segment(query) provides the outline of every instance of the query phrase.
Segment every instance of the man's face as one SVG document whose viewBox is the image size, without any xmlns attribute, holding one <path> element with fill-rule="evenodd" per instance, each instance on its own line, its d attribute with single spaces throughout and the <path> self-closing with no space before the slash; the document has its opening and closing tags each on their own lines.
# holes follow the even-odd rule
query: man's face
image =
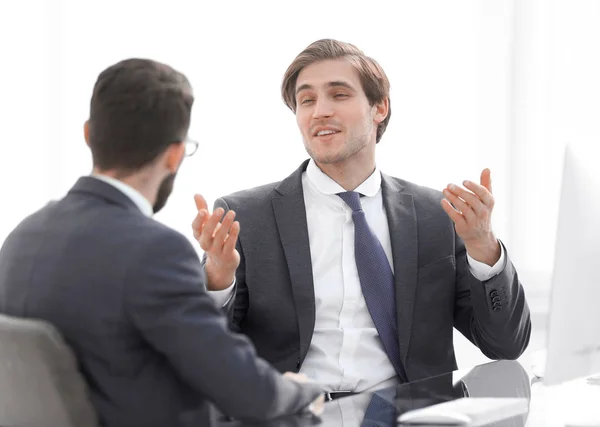
<svg viewBox="0 0 600 427">
<path fill-rule="evenodd" d="M 375 142 L 377 126 L 381 120 L 376 117 L 376 106 L 370 106 L 361 84 L 358 73 L 346 59 L 319 61 L 301 69 L 296 84 L 296 118 L 308 154 L 319 164 L 331 164 L 342 163 L 359 152 L 369 144 Z"/>
</svg>

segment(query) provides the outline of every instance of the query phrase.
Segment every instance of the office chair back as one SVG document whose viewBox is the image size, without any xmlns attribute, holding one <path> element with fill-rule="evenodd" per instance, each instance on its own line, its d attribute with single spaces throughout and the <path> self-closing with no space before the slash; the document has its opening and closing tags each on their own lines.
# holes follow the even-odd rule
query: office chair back
<svg viewBox="0 0 600 427">
<path fill-rule="evenodd" d="M 13 427 L 97 427 L 98 423 L 96 414 L 90 401 L 87 387 L 77 368 L 76 358 L 55 327 L 44 321 L 18 318 L 0 315 L 0 426 Z"/>
</svg>

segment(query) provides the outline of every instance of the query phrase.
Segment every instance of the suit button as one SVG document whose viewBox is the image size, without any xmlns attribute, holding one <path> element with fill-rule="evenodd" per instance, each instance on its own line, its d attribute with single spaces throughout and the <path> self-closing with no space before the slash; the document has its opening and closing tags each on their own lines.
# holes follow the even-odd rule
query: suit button
<svg viewBox="0 0 600 427">
<path fill-rule="evenodd" d="M 492 301 L 495 303 L 499 302 L 501 300 L 500 296 L 496 296 L 492 298 Z"/>
<path fill-rule="evenodd" d="M 498 291 L 496 290 L 494 290 L 490 292 L 490 297 L 494 298 L 494 297 L 498 296 Z"/>
<path fill-rule="evenodd" d="M 502 306 L 499 304 L 494 304 L 493 309 L 494 311 L 498 311 L 502 309 Z"/>
</svg>

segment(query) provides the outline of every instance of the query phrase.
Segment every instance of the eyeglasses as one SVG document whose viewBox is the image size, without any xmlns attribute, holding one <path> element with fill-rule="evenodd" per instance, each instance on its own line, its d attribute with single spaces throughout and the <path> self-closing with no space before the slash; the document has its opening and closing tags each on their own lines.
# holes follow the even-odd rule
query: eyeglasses
<svg viewBox="0 0 600 427">
<path fill-rule="evenodd" d="M 185 141 L 184 139 L 185 149 L 185 157 L 190 157 L 195 154 L 198 148 L 199 144 L 199 142 L 191 139 L 186 139 Z"/>
</svg>

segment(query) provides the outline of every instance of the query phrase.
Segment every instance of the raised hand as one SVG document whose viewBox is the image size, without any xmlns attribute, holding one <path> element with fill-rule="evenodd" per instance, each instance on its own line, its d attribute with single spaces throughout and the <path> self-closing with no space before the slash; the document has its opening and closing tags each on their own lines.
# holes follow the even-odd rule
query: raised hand
<svg viewBox="0 0 600 427">
<path fill-rule="evenodd" d="M 444 210 L 454 222 L 456 231 L 463 241 L 469 255 L 476 260 L 492 266 L 499 260 L 501 252 L 500 245 L 492 230 L 491 218 L 495 201 L 492 193 L 491 172 L 487 168 L 482 171 L 479 184 L 469 181 L 464 181 L 463 184 L 466 189 L 450 183 L 443 191 L 445 198 L 441 203 Z"/>
<path fill-rule="evenodd" d="M 224 212 L 223 208 L 218 208 L 211 214 L 208 209 L 205 199 L 197 193 L 194 197 L 197 210 L 197 214 L 192 223 L 194 236 L 206 254 L 207 289 L 212 290 L 221 290 L 227 288 L 234 282 L 235 272 L 240 262 L 240 255 L 236 249 L 236 245 L 240 229 L 239 222 L 234 221 L 236 213 L 230 209 L 223 218 Z"/>
</svg>

